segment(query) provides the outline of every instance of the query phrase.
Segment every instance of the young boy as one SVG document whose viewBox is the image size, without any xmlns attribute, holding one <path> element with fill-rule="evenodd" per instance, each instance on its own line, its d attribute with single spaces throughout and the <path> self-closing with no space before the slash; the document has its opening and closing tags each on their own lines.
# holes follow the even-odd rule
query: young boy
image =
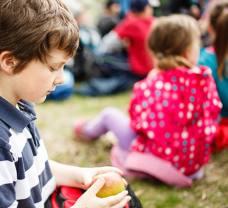
<svg viewBox="0 0 228 208">
<path fill-rule="evenodd" d="M 71 56 L 72 57 L 78 46 L 78 29 L 73 17 L 63 3 L 59 0 L 5 0 L 0 2 L 0 111 L 0 207 L 21 207 L 25 208 L 36 207 L 44 207 L 45 202 L 55 189 L 56 185 L 60 186 L 62 185 L 81 188 L 88 189 L 78 200 L 72 207 L 79 208 L 91 207 L 96 208 L 111 207 L 120 208 L 124 206 L 130 199 L 126 191 L 114 196 L 102 199 L 95 196 L 104 183 L 104 179 L 100 179 L 94 182 L 94 177 L 99 174 L 113 172 L 120 173 L 119 170 L 111 167 L 91 168 L 83 168 L 65 165 L 48 160 L 47 154 L 44 145 L 34 124 L 36 118 L 33 106 L 29 103 L 38 103 L 43 102 L 48 94 L 54 90 L 57 85 L 63 83 L 63 66 Z"/>
</svg>

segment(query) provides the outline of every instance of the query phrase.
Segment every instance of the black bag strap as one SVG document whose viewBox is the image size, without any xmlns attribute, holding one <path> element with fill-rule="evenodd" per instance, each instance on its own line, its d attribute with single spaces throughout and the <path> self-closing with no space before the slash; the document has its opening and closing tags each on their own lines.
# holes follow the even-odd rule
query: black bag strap
<svg viewBox="0 0 228 208">
<path fill-rule="evenodd" d="M 143 208 L 141 203 L 137 196 L 136 196 L 134 192 L 131 188 L 129 184 L 126 189 L 127 190 L 129 195 L 131 196 L 131 201 L 130 199 L 129 206 L 131 208 Z"/>
</svg>

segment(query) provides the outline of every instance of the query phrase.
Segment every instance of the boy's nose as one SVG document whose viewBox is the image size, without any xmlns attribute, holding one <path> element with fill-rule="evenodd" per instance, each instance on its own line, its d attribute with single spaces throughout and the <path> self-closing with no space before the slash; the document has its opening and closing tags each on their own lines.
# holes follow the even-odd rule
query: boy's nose
<svg viewBox="0 0 228 208">
<path fill-rule="evenodd" d="M 64 70 L 61 70 L 58 74 L 54 82 L 54 85 L 59 85 L 64 83 Z"/>
</svg>

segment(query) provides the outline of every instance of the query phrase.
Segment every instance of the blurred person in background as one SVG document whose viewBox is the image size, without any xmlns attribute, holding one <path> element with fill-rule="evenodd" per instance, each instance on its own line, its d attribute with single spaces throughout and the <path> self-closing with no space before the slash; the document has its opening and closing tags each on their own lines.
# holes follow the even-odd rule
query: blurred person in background
<svg viewBox="0 0 228 208">
<path fill-rule="evenodd" d="M 92 21 L 92 17 L 89 12 L 85 5 L 82 4 L 75 0 L 64 0 L 64 1 L 69 8 L 73 14 L 74 17 L 78 23 L 80 36 L 79 39 L 79 47 L 77 51 L 77 54 L 72 58 L 70 62 L 67 63 L 67 66 L 73 74 L 74 76 L 75 82 L 79 82 L 79 81 L 87 79 L 90 75 L 93 67 L 92 65 L 94 61 L 95 57 L 94 58 L 94 53 L 98 46 L 100 42 L 101 38 L 95 26 L 93 26 Z"/>
<path fill-rule="evenodd" d="M 153 67 L 153 58 L 147 47 L 147 43 L 149 32 L 151 31 L 154 20 L 153 13 L 153 5 L 147 0 L 131 0 L 130 5 L 130 10 L 122 21 L 110 32 L 103 37 L 96 51 L 96 61 L 92 68 L 93 72 L 97 70 L 102 75 L 99 77 L 92 76 L 88 81 L 75 90 L 77 93 L 87 95 L 105 95 L 120 92 L 131 88 L 135 82 L 144 78 Z"/>
<path fill-rule="evenodd" d="M 98 21 L 97 26 L 99 32 L 102 37 L 111 31 L 117 24 L 120 20 L 119 15 L 120 11 L 120 7 L 119 0 L 107 0 L 105 3 L 104 13 L 101 15 Z"/>
<path fill-rule="evenodd" d="M 223 149 L 228 148 L 228 90 L 227 92 L 228 84 L 228 38 L 227 40 L 228 34 L 228 0 L 222 0 L 218 2 L 215 2 L 209 13 L 209 29 L 212 41 L 212 45 L 202 50 L 199 61 L 199 65 L 204 65 L 210 67 L 213 76 L 215 80 L 219 96 L 223 104 L 223 107 L 221 113 L 221 119 L 218 131 L 215 140 L 213 144 L 214 151 L 219 151 Z"/>
<path fill-rule="evenodd" d="M 170 13 L 174 13 L 179 14 L 177 13 L 187 14 L 192 16 L 196 19 L 199 20 L 201 16 L 204 8 L 207 2 L 207 0 L 171 0 L 169 4 L 169 7 Z"/>
</svg>

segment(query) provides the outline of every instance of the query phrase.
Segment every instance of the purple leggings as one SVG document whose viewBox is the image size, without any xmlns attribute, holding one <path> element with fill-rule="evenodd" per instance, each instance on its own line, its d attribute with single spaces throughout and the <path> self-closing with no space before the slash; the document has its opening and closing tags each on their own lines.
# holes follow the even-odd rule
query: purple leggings
<svg viewBox="0 0 228 208">
<path fill-rule="evenodd" d="M 129 149 L 131 143 L 136 137 L 136 133 L 132 130 L 130 126 L 129 119 L 124 113 L 117 109 L 116 108 L 108 107 L 103 110 L 99 115 L 99 116 L 92 120 L 87 123 L 86 124 L 84 131 L 85 136 L 92 139 L 93 138 L 97 138 L 106 133 L 110 130 L 116 136 L 118 140 L 118 144 L 122 149 L 127 150 Z"/>
<path fill-rule="evenodd" d="M 98 117 L 86 123 L 86 125 L 83 133 L 84 133 L 86 137 L 91 138 L 91 139 L 100 137 L 101 135 L 106 133 L 110 130 L 117 138 L 119 147 L 123 149 L 124 150 L 128 150 L 132 142 L 136 137 L 136 133 L 132 130 L 129 124 L 129 119 L 124 113 L 119 110 L 118 109 L 109 107 L 110 108 L 105 108 L 99 115 Z M 200 179 L 203 175 L 203 168 L 202 168 L 192 175 L 187 177 L 193 179 Z M 174 177 L 173 176 L 167 175 L 169 179 L 170 182 L 170 177 Z M 170 167 L 172 166 L 168 166 L 168 170 Z M 166 182 L 165 178 L 163 181 Z"/>
</svg>

